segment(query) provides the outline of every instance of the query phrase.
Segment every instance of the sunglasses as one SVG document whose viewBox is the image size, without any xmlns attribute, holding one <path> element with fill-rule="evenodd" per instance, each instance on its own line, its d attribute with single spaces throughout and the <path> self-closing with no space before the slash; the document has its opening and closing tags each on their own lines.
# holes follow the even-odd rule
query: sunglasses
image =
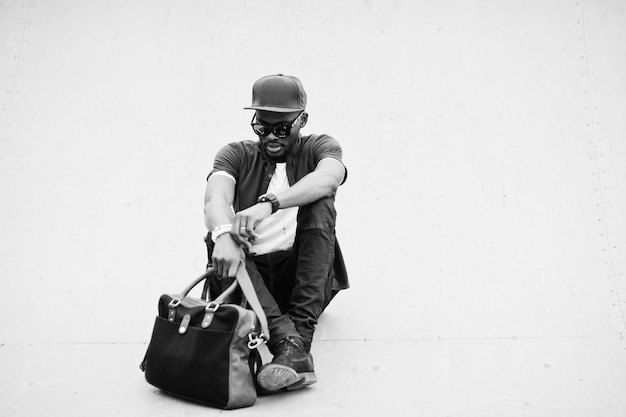
<svg viewBox="0 0 626 417">
<path fill-rule="evenodd" d="M 297 121 L 304 111 L 301 111 L 291 124 L 280 123 L 271 125 L 263 123 L 257 120 L 255 123 L 256 114 L 252 117 L 251 125 L 254 132 L 259 136 L 263 137 L 267 136 L 272 133 L 279 138 L 284 138 L 290 136 L 291 130 L 295 125 Z"/>
</svg>

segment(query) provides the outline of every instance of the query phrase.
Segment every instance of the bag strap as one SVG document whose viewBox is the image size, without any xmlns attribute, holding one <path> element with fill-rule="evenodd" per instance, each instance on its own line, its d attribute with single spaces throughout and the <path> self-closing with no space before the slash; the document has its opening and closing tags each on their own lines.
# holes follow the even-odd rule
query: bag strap
<svg viewBox="0 0 626 417">
<path fill-rule="evenodd" d="M 262 333 L 261 337 L 267 342 L 270 336 L 269 331 L 268 322 L 249 275 L 245 266 L 245 256 L 242 250 L 242 259 L 236 273 L 236 280 L 218 297 L 213 302 L 220 304 L 235 291 L 238 285 L 240 287 L 249 305 L 256 315 L 261 325 Z M 215 276 L 215 270 L 211 267 L 203 274 L 190 283 L 180 294 L 181 298 L 186 297 L 192 289 L 202 281 Z"/>
<path fill-rule="evenodd" d="M 250 306 L 257 316 L 261 325 L 262 333 L 261 337 L 268 343 L 270 336 L 267 319 L 254 288 L 250 277 L 245 267 L 245 263 L 241 262 L 236 275 L 236 281 L 239 285 Z"/>
</svg>

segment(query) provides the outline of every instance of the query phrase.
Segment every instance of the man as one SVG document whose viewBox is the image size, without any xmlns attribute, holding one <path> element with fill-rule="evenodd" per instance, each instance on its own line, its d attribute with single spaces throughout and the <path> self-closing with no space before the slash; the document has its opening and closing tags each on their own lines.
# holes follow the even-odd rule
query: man
<svg viewBox="0 0 626 417">
<path fill-rule="evenodd" d="M 346 180 L 347 172 L 341 160 L 342 152 L 338 143 L 328 135 L 302 135 L 301 130 L 307 123 L 306 94 L 299 78 L 278 74 L 261 78 L 253 84 L 252 105 L 244 109 L 254 110 L 251 125 L 259 140 L 230 143 L 219 151 L 208 179 L 205 200 L 205 223 L 210 232 L 207 241 L 211 261 L 219 280 L 211 283 L 212 291 L 222 291 L 231 283 L 241 261 L 241 246 L 246 252 L 245 264 L 268 320 L 270 335 L 269 348 L 274 356 L 273 361 L 259 369 L 256 382 L 267 393 L 302 388 L 316 382 L 310 348 L 318 318 L 338 290 L 348 288 L 348 281 L 340 250 L 335 238 L 335 213 L 334 202 L 336 190 Z"/>
</svg>

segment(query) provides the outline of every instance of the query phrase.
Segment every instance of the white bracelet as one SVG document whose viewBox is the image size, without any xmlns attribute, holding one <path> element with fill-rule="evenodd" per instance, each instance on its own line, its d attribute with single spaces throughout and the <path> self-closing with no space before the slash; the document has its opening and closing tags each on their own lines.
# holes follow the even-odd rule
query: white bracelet
<svg viewBox="0 0 626 417">
<path fill-rule="evenodd" d="M 211 233 L 211 240 L 215 243 L 216 243 L 216 239 L 223 234 L 228 233 L 232 230 L 232 224 L 226 224 L 216 227 Z"/>
</svg>

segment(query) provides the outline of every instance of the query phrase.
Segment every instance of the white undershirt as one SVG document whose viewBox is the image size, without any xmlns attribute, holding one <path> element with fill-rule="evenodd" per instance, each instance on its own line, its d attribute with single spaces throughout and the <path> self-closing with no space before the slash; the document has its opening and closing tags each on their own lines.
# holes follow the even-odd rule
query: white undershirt
<svg viewBox="0 0 626 417">
<path fill-rule="evenodd" d="M 291 208 L 280 209 L 263 220 L 258 224 L 255 230 L 258 236 L 250 248 L 250 254 L 255 255 L 260 255 L 285 250 L 292 249 L 295 239 L 297 220 L 298 207 L 289 207 Z M 267 193 L 272 193 L 276 195 L 289 188 L 289 184 L 286 172 L 286 163 L 276 163 L 276 168 L 268 186 Z M 217 171 L 211 175 L 223 175 L 235 180 L 232 176 L 224 171 Z"/>
<path fill-rule="evenodd" d="M 257 226 L 255 230 L 258 235 L 257 239 L 253 242 L 250 251 L 251 254 L 260 255 L 290 249 L 293 247 L 296 232 L 298 207 L 289 207 L 291 208 L 280 209 L 260 222 Z M 286 172 L 286 163 L 276 163 L 276 169 L 270 181 L 267 192 L 276 195 L 289 188 L 289 184 Z"/>
</svg>

